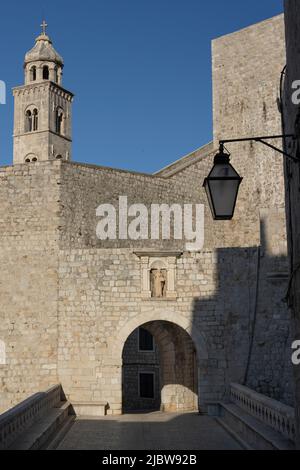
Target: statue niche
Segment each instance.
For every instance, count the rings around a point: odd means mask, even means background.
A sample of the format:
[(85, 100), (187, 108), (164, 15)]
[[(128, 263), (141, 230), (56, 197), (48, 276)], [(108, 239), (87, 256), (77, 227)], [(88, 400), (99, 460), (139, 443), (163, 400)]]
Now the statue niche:
[(167, 296), (167, 271), (168, 270), (164, 269), (155, 268), (150, 271), (150, 276), (151, 296), (154, 298), (163, 298)]

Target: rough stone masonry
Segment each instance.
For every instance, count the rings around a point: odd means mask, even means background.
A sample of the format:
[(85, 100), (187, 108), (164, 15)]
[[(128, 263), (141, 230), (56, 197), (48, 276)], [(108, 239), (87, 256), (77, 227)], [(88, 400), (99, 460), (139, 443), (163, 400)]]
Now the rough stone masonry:
[[(34, 47), (25, 57), (25, 85), (15, 89), (14, 161), (12, 166), (0, 168), (0, 295), (1, 308), (0, 337), (3, 359), (0, 365), (0, 411), (7, 409), (29, 395), (60, 382), (66, 395), (75, 406), (93, 406), (108, 414), (121, 414), (123, 409), (122, 384), (123, 348), (129, 336), (142, 325), (152, 333), (159, 350), (160, 370), (159, 383), (162, 409), (176, 411), (198, 408), (205, 412), (208, 403), (227, 398), (230, 382), (238, 382), (292, 405), (289, 312), (282, 300), (286, 293), (288, 276), (283, 167), (282, 159), (273, 151), (255, 144), (231, 145), (232, 163), (244, 178), (234, 218), (231, 222), (216, 222), (212, 220), (202, 183), (212, 165), (218, 139), (261, 134), (281, 134), (281, 124), (276, 102), (280, 73), (284, 65), (285, 48), (283, 18), (279, 16), (213, 41), (213, 85), (214, 141), (153, 175), (71, 162), (71, 124), (73, 95), (62, 87), (61, 72), (64, 63), (45, 33), (38, 37)], [(205, 204), (205, 246), (200, 252), (187, 252), (184, 243), (178, 240), (138, 241), (129, 240), (101, 241), (96, 238), (96, 209), (101, 203), (117, 204), (119, 196), (128, 196), (128, 203)], [(149, 295), (149, 277), (152, 269), (163, 269), (167, 274), (168, 283), (166, 296), (159, 298)]]
[[(298, 138), (294, 140), (287, 138), (285, 144), (287, 153), (299, 158), (299, 103), (294, 102), (293, 97), (295, 90), (293, 83), (300, 80), (299, 53), (299, 44), (300, 34), (299, 29), (300, 13), (299, 2), (292, 0), (285, 0), (285, 9), (286, 44), (287, 56), (287, 66), (283, 78), (282, 89), (283, 133), (288, 134), (295, 134)], [(286, 208), (289, 231), (288, 230), (289, 247), (291, 288), (288, 296), (289, 304), (293, 313), (291, 325), (293, 334), (293, 340), (300, 341), (300, 279), (299, 274), (300, 252), (299, 238), (300, 229), (299, 206), (300, 202), (299, 193), (299, 165), (286, 160), (285, 182), (286, 184)], [(295, 402), (297, 429), (297, 445), (300, 449), (300, 366), (296, 364), (294, 368), (295, 386)]]

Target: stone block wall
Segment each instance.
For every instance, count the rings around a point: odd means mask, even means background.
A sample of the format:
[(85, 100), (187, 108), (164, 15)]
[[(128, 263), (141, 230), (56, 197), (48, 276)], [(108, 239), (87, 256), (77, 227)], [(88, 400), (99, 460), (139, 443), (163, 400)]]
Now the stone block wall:
[[(128, 336), (139, 326), (152, 320), (169, 321), (186, 327), (200, 350), (199, 377), (200, 402), (224, 398), (229, 381), (241, 382), (245, 376), (254, 308), (250, 300), (255, 296), (256, 274), (256, 248), (230, 248), (206, 250), (200, 253), (185, 253), (177, 259), (176, 278), (177, 299), (166, 301), (141, 299), (141, 263), (132, 248), (71, 247), (63, 238), (61, 227), (65, 221), (62, 216), (61, 202), (67, 200), (64, 185), (64, 167), (72, 164), (57, 162), (3, 168), (2, 192), (8, 206), (2, 205), (3, 239), (1, 296), (7, 313), (7, 322), (2, 323), (7, 352), (7, 365), (1, 367), (4, 397), (9, 397), (9, 404), (57, 380), (61, 381), (68, 396), (75, 401), (109, 401), (112, 412), (121, 410), (121, 376), (122, 368), (121, 353), (116, 357), (114, 351), (116, 344), (124, 344)], [(253, 352), (257, 355), (249, 372), (251, 383), (258, 389), (277, 397), (286, 395), (286, 391), (281, 389), (280, 371), (285, 370), (285, 363), (281, 353), (282, 337), (277, 347), (278, 354), (274, 360), (274, 373), (267, 388), (263, 381), (270, 363), (261, 361), (261, 353), (272, 356), (267, 333), (264, 345)], [(259, 335), (269, 324), (279, 337), (285, 313), (280, 303), (284, 288), (278, 289), (278, 281), (266, 285), (258, 307)], [(25, 359), (28, 364), (27, 377), (35, 377), (20, 388)], [(133, 325), (121, 341), (119, 336), (131, 321)], [(71, 210), (72, 218), (68, 226), (81, 220)], [(96, 178), (104, 179), (102, 170), (93, 169)], [(96, 217), (89, 219), (89, 228), (95, 230)], [(279, 272), (283, 272), (285, 261), (278, 258)], [(84, 201), (88, 208), (88, 188), (86, 186)], [(18, 275), (22, 286), (18, 292), (16, 280)], [(13, 209), (15, 226), (11, 225)], [(89, 189), (94, 198), (93, 186)], [(3, 229), (9, 225), (9, 233)], [(171, 241), (168, 249), (174, 248)], [(18, 332), (10, 333), (14, 327)]]
[[(290, 314), (286, 304), (282, 301), (286, 295), (289, 279), (289, 263), (287, 257), (283, 156), (259, 143), (246, 143), (230, 143), (226, 145), (231, 154), (231, 162), (243, 178), (234, 219), (231, 226), (236, 244), (240, 246), (238, 238), (240, 232), (244, 234), (244, 246), (260, 245), (260, 257), (258, 275), (256, 321), (253, 336), (252, 357), (248, 372), (247, 384), (256, 390), (293, 405), (290, 344), (291, 335), (289, 326)], [(227, 139), (260, 136), (282, 135), (281, 118), (278, 108), (279, 89), (282, 71), (286, 63), (285, 54), (284, 17), (280, 15), (215, 40), (212, 45), (213, 67), (213, 88), (214, 140), (216, 146), (219, 139)], [(279, 139), (268, 141), (280, 149), (283, 142)], [(252, 292), (253, 300), (256, 294)]]
[(57, 250), (58, 234), (58, 223), (57, 202), (59, 195), (59, 165), (40, 164), (31, 165), (23, 165), (12, 167), (0, 168), (0, 300), (0, 338), (5, 344), (5, 358), (0, 367), (0, 411), (7, 409), (33, 393), (41, 391), (58, 382), (57, 369), (57, 299), (58, 277), (58, 254)]
[[(6, 343), (7, 361), (0, 368), (2, 410), (25, 397), (60, 381), (66, 394), (74, 402), (108, 402), (109, 414), (119, 414), (122, 409), (122, 351), (127, 338), (140, 326), (151, 323), (156, 327), (168, 324), (165, 333), (173, 345), (173, 356), (180, 365), (185, 357), (189, 372), (173, 387), (167, 387), (162, 397), (170, 410), (176, 401), (178, 410), (188, 404), (192, 406), (196, 398), (202, 410), (209, 402), (228, 398), (230, 382), (244, 383), (277, 399), (292, 403), (288, 311), (282, 301), (288, 284), (284, 208), (282, 159), (271, 150), (255, 145), (230, 146), (233, 164), (244, 178), (235, 218), (230, 223), (212, 221), (202, 184), (211, 167), (217, 139), (256, 133), (280, 133), (280, 117), (276, 109), (276, 87), (284, 61), (283, 18), (277, 17), (215, 41), (213, 47), (214, 107), (215, 142), (155, 175), (146, 175), (76, 163), (51, 161), (0, 169), (0, 280), (1, 314), (0, 337)], [(205, 204), (205, 244), (202, 252), (188, 253), (182, 241), (99, 241), (96, 236), (96, 208), (103, 203), (117, 204), (119, 196), (128, 196), (128, 204), (135, 203), (196, 203)], [(167, 300), (145, 299), (141, 291), (141, 260), (136, 251), (157, 252), (176, 251), (175, 297)], [(196, 375), (192, 377), (192, 355), (195, 351)], [(163, 348), (166, 360), (170, 358), (169, 352)], [(193, 388), (197, 382), (199, 397)], [(182, 330), (173, 332), (174, 325)]]
[(193, 203), (193, 198), (177, 185), (175, 181), (149, 175), (125, 171), (70, 162), (63, 164), (61, 169), (62, 181), (62, 187), (60, 203), (61, 212), (60, 247), (85, 248), (93, 247), (104, 248), (125, 248), (162, 250), (171, 248), (184, 249), (183, 241), (174, 241), (170, 244), (170, 240), (119, 240), (117, 234), (117, 240), (109, 240), (103, 241), (98, 239), (96, 233), (97, 224), (100, 219), (96, 217), (96, 210), (99, 205), (110, 203), (118, 210), (119, 196), (126, 196), (128, 200), (128, 207), (132, 204), (144, 204), (150, 212), (151, 204)]
[[(214, 142), (217, 146), (218, 140), (260, 136), (281, 135), (281, 120), (277, 104), (281, 72), (285, 64), (284, 15), (280, 15), (270, 19), (217, 39), (212, 42)], [(232, 226), (225, 224), (236, 232), (249, 235), (247, 246), (260, 243), (259, 234), (260, 210), (277, 208), (283, 211), (285, 202), (284, 195), (283, 159), (280, 154), (259, 143), (251, 142), (242, 143), (228, 143), (226, 146), (231, 154), (231, 162), (243, 179), (237, 204), (235, 217)], [(285, 223), (283, 219), (278, 221), (278, 231), (282, 233)], [(281, 148), (281, 139), (269, 142)], [(286, 246), (281, 245), (281, 254), (286, 256)]]
[[(64, 388), (74, 402), (80, 397), (86, 400), (104, 400), (120, 408), (122, 348), (131, 332), (148, 321), (168, 321), (178, 325), (186, 324), (198, 350), (200, 403), (226, 398), (226, 391), (231, 381), (242, 383), (245, 378), (253, 324), (257, 269), (257, 249), (227, 249), (185, 255), (177, 261), (177, 300), (171, 301), (145, 300), (141, 298), (140, 261), (134, 253), (127, 249), (120, 250), (93, 249), (85, 250), (61, 251), (60, 257), (59, 364), (59, 374)], [(288, 375), (289, 364), (283, 354), (287, 320), (285, 308), (281, 301), (284, 289), (275, 282), (264, 280), (266, 290), (260, 291), (255, 334), (257, 335), (249, 375), (251, 385), (274, 397), (291, 400), (288, 383), (283, 386), (282, 374)], [(116, 355), (113, 350), (120, 344), (120, 352)], [(274, 343), (275, 336), (280, 339), (278, 343)], [(273, 349), (269, 348), (272, 341)]]
[[(287, 65), (286, 72), (284, 78), (283, 100), (282, 104), (283, 112), (283, 130), (285, 134), (295, 134), (296, 139), (285, 139), (285, 150), (295, 157), (299, 157), (299, 127), (300, 109), (299, 105), (293, 102), (292, 96), (295, 91), (293, 87), (293, 81), (300, 81), (300, 55), (299, 51), (300, 31), (299, 25), (300, 17), (300, 4), (295, 0), (285, 0), (285, 19), (286, 41)], [(300, 274), (299, 270), (300, 260), (300, 218), (299, 214), (300, 200), (300, 195), (299, 191), (300, 183), (299, 164), (287, 161), (285, 174), (286, 194), (286, 208), (288, 223), (288, 228), (289, 254), (291, 267), (290, 270), (291, 288), (288, 298), (292, 313), (292, 340), (300, 341)], [(300, 367), (295, 365), (294, 369), (295, 385), (296, 407), (297, 441), (299, 449), (300, 447)]]

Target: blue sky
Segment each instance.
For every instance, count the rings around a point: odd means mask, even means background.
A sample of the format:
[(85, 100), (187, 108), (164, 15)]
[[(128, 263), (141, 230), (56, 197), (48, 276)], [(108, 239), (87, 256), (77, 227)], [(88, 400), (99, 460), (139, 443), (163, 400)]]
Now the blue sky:
[(23, 56), (34, 44), (34, 40), (40, 31), (40, 24), (44, 15), (48, 23), (48, 33), (52, 39), (55, 47), (65, 60), (63, 86), (76, 94), (73, 111), (73, 159), (78, 161), (145, 172), (152, 172), (161, 168), (210, 141), (212, 136), (211, 49), (211, 39), (229, 33), (281, 13), (283, 9), (281, 0), (209, 0), (86, 0), (82, 2), (72, 0), (21, 0), (1, 1), (0, 34), (1, 53), (0, 78), (7, 83), (7, 105), (0, 105), (0, 165), (12, 164), (13, 101), (10, 88), (23, 84)]

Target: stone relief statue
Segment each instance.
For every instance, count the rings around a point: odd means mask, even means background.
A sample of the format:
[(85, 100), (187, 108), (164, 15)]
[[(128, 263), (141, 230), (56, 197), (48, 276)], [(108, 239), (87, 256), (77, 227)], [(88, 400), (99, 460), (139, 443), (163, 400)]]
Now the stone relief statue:
[(165, 269), (152, 269), (151, 271), (151, 275), (150, 279), (151, 283), (151, 289), (152, 297), (157, 298), (161, 298), (166, 297), (167, 285), (167, 270)]

